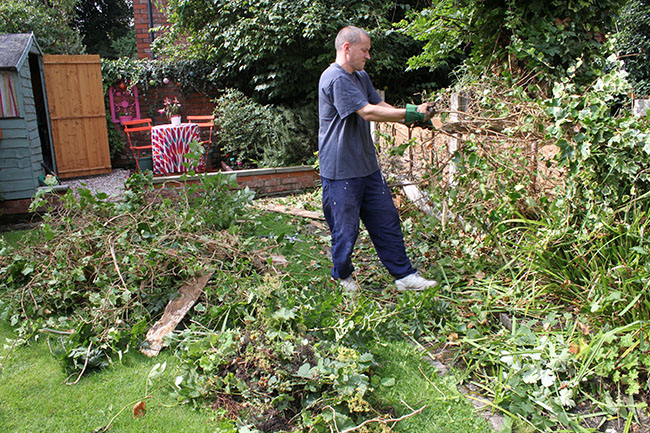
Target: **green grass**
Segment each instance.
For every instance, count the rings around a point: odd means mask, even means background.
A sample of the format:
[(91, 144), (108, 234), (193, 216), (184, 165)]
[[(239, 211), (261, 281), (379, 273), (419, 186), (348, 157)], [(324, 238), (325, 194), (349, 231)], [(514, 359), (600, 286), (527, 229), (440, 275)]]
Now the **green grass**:
[[(149, 359), (138, 353), (128, 353), (121, 363), (117, 363), (104, 370), (84, 377), (75, 385), (65, 385), (67, 376), (58, 360), (51, 355), (45, 340), (17, 347), (4, 359), (9, 350), (0, 346), (0, 362), (4, 362), (0, 375), (0, 431), (8, 433), (51, 433), (84, 432), (89, 433), (108, 425), (112, 418), (117, 416), (109, 432), (132, 433), (182, 432), (186, 433), (215, 432), (214, 414), (207, 411), (197, 411), (186, 405), (177, 405), (168, 394), (167, 386), (172, 380), (177, 361), (170, 353), (164, 353), (153, 359)], [(145, 396), (145, 380), (154, 364), (167, 361), (167, 370), (149, 391), (151, 398), (146, 399), (147, 410), (145, 416), (133, 419), (132, 406)], [(14, 335), (5, 323), (0, 328), (0, 341), (4, 344), (6, 338), (10, 338)]]
[[(187, 405), (178, 405), (169, 394), (169, 386), (175, 378), (180, 362), (168, 349), (158, 357), (150, 360), (133, 349), (122, 360), (101, 371), (86, 375), (75, 385), (66, 385), (65, 381), (74, 381), (76, 377), (68, 378), (61, 362), (52, 355), (45, 339), (20, 346), (9, 353), (3, 346), (5, 339), (15, 337), (11, 328), (0, 320), (0, 433), (73, 432), (92, 433), (112, 423), (108, 432), (124, 433), (139, 432), (155, 433), (160, 432), (215, 432), (219, 421), (215, 412), (207, 409), (196, 410)], [(422, 359), (417, 349), (406, 342), (387, 342), (382, 339), (375, 342), (372, 350), (380, 364), (375, 371), (377, 377), (395, 377), (395, 385), (377, 387), (370, 397), (377, 406), (393, 413), (396, 418), (426, 405), (422, 411), (398, 423), (392, 431), (414, 433), (474, 432), (481, 433), (491, 431), (487, 422), (474, 415), (472, 405), (456, 390), (453, 376), (439, 378), (430, 364)], [(322, 281), (328, 281), (330, 263), (326, 253), (328, 242), (326, 236), (303, 219), (280, 214), (262, 212), (241, 227), (251, 243), (286, 258), (288, 264), (279, 267), (300, 287), (322, 286)], [(135, 419), (132, 414), (133, 405), (144, 398), (147, 375), (156, 364), (167, 362), (167, 370), (148, 391), (146, 415)], [(364, 272), (372, 277), (366, 283), (382, 284), (385, 272)], [(13, 235), (11, 242), (16, 243), (30, 239), (22, 233)], [(359, 260), (361, 269), (367, 271), (373, 263)], [(227, 276), (236, 279), (242, 277), (235, 273)], [(363, 255), (364, 248), (360, 247), (359, 256)]]
[(421, 413), (405, 419), (398, 423), (393, 431), (415, 433), (480, 433), (493, 431), (486, 420), (478, 417), (473, 413), (473, 406), (457, 390), (452, 376), (439, 377), (431, 364), (420, 356), (416, 348), (406, 342), (377, 343), (373, 351), (381, 366), (377, 372), (382, 377), (395, 377), (395, 385), (387, 387), (382, 386), (372, 394), (379, 404), (393, 406), (396, 410), (395, 417), (404, 416), (425, 406)]
[(4, 239), (8, 244), (14, 247), (18, 246), (22, 242), (30, 238), (33, 231), (29, 230), (16, 230), (10, 231), (0, 233), (0, 238)]
[[(115, 363), (105, 370), (85, 376), (75, 385), (65, 385), (67, 377), (59, 361), (51, 354), (45, 340), (20, 346), (9, 352), (6, 347), (0, 350), (0, 362), (4, 362), (0, 375), (0, 431), (15, 433), (92, 432), (107, 425), (116, 417), (109, 431), (122, 433), (193, 432), (215, 432), (217, 420), (214, 413), (208, 410), (195, 410), (186, 405), (177, 405), (168, 393), (167, 385), (173, 380), (178, 361), (170, 352), (163, 352), (158, 358), (150, 359), (138, 353), (127, 353), (122, 362)], [(378, 343), (373, 350), (380, 364), (377, 372), (383, 377), (395, 377), (395, 385), (388, 387), (382, 386), (372, 394), (381, 405), (395, 407), (395, 417), (411, 413), (405, 403), (417, 410), (426, 404), (424, 411), (398, 423), (393, 431), (400, 432), (436, 433), (455, 432), (490, 432), (487, 422), (473, 414), (471, 405), (456, 389), (451, 377), (439, 379), (430, 364), (421, 358), (416, 348), (404, 342), (392, 342), (384, 344)], [(150, 398), (146, 399), (147, 411), (142, 418), (133, 418), (132, 407), (145, 396), (145, 381), (154, 364), (167, 362), (167, 369), (149, 392)], [(8, 325), (0, 324), (0, 341), (15, 336)]]

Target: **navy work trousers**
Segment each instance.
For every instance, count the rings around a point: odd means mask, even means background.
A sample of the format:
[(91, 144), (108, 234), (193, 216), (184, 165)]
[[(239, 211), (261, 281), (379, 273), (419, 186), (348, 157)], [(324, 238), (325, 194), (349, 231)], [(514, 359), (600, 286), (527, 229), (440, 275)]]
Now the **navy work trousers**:
[(339, 180), (334, 180), (322, 178), (322, 189), (323, 211), (331, 232), (332, 256), (333, 265), (331, 275), (337, 279), (347, 278), (354, 270), (351, 260), (354, 245), (357, 239), (360, 227), (360, 219), (364, 223), (381, 261), (395, 280), (416, 272), (406, 254), (399, 216), (392, 199), (390, 191), (379, 169), (369, 176)]

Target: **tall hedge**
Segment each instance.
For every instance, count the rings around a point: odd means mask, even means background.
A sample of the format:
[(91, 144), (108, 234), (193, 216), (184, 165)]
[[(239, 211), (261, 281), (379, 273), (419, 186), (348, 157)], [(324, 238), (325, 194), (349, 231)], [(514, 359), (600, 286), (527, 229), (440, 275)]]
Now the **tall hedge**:
[(624, 60), (626, 69), (630, 75), (630, 79), (636, 93), (641, 96), (650, 96), (650, 6), (647, 1), (639, 0), (630, 0), (622, 10), (618, 25), (619, 32), (617, 36), (616, 46), (622, 59)]
[(348, 0), (315, 1), (311, 0), (168, 0), (169, 20), (173, 25), (153, 46), (160, 55), (172, 58), (206, 59), (220, 65), (211, 73), (230, 86), (239, 89), (263, 103), (293, 103), (315, 100), (317, 83), (321, 72), (335, 59), (334, 39), (339, 29), (348, 24), (353, 24), (370, 31), (373, 41), (372, 59), (367, 66), (376, 86), (380, 88), (389, 87), (389, 100), (412, 99), (414, 93), (431, 86), (432, 74), (405, 70), (406, 60), (421, 51), (421, 45), (409, 36), (394, 31), (392, 24), (402, 19), (408, 11), (422, 7), (417, 0), (405, 0), (394, 2), (375, 0), (354, 1)]

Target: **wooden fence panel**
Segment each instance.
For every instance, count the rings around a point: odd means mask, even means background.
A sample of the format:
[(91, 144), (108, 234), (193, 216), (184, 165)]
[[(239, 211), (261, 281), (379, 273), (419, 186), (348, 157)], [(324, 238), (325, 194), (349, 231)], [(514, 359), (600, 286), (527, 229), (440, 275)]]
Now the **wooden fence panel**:
[(53, 141), (58, 175), (62, 178), (76, 177), (108, 173), (111, 168), (101, 72), (100, 59), (98, 55), (44, 55), (44, 71), (51, 122)]

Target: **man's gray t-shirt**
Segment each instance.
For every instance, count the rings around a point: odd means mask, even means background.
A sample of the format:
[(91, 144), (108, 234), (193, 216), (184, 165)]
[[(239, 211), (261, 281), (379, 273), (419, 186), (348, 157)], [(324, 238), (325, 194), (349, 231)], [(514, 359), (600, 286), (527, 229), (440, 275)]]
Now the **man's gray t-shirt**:
[(368, 104), (377, 104), (381, 102), (381, 98), (373, 86), (368, 75), (365, 71), (355, 71), (351, 74), (344, 70), (339, 64), (334, 63), (321, 74), (319, 86), (319, 163), (321, 176), (327, 179), (345, 179), (370, 175), (379, 169), (370, 132), (370, 124), (355, 112)]

